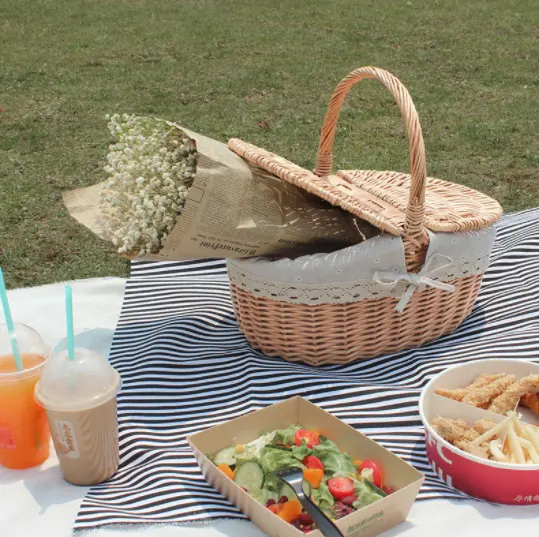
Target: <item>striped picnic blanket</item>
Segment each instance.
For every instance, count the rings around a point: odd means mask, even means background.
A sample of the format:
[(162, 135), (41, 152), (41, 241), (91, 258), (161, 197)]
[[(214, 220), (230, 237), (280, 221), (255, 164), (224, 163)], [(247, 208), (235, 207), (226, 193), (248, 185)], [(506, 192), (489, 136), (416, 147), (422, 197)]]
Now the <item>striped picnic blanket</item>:
[(206, 483), (184, 439), (189, 435), (297, 394), (301, 395), (365, 433), (427, 475), (418, 500), (465, 497), (438, 479), (426, 459), (423, 431), (418, 413), (419, 393), (431, 377), (450, 365), (483, 358), (522, 358), (539, 362), (539, 209), (505, 216), (500, 223), (489, 269), (473, 313), (457, 331), (419, 349), (345, 365), (314, 367), (263, 356), (249, 347), (234, 318), (224, 262), (220, 260), (161, 263), (134, 262), (131, 279), (127, 283), (123, 307), (109, 358), (122, 377), (123, 387), (119, 397), (120, 470), (108, 483), (93, 487), (83, 501), (75, 523), (75, 531), (108, 525), (209, 522), (225, 518), (246, 518), (236, 508)]

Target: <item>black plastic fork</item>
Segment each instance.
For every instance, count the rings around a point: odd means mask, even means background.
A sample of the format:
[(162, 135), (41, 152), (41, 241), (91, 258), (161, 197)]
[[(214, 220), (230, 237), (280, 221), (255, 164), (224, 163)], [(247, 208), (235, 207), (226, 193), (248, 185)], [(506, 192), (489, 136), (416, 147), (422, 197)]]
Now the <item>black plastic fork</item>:
[(293, 488), (299, 500), (318, 528), (326, 537), (345, 537), (337, 527), (311, 499), (308, 495), (305, 495), (303, 488), (303, 473), (301, 469), (297, 468), (293, 468), (275, 473), (279, 478)]

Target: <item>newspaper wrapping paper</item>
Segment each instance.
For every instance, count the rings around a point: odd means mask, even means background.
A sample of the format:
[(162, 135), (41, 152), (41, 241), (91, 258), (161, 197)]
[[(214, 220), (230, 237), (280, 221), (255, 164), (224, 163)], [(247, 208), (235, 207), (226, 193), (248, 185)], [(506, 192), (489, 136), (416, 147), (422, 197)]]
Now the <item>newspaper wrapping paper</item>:
[[(227, 145), (178, 126), (185, 134), (195, 141), (198, 154), (196, 174), (183, 209), (159, 253), (143, 256), (147, 260), (176, 260), (213, 257), (232, 258), (271, 255), (293, 255), (332, 251), (358, 243), (380, 232), (368, 223), (248, 163), (229, 149)], [(105, 182), (93, 186), (64, 193), (63, 198), (69, 214), (103, 240), (112, 241), (112, 234), (100, 209), (100, 194)]]

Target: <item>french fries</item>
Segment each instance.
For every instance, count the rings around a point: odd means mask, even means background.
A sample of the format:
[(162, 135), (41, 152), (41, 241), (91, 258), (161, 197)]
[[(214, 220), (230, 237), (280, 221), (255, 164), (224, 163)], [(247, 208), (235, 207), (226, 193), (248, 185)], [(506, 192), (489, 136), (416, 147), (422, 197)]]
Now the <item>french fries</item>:
[(500, 439), (496, 439), (489, 442), (489, 449), (492, 454), (494, 460), (501, 462), (510, 462), (510, 457), (503, 452), (503, 444)]
[(489, 441), (489, 450), (493, 460), (501, 462), (510, 462), (518, 464), (539, 464), (539, 429), (534, 426), (521, 422), (515, 412), (511, 412), (508, 417), (496, 426), (469, 443), (478, 446), (485, 442)]
[[(470, 454), (499, 462), (525, 465), (539, 464), (539, 428), (520, 421), (517, 413), (513, 411), (501, 423), (494, 425), (493, 421), (482, 420), (471, 426), (460, 420), (438, 417), (433, 420), (433, 426), (441, 436), (455, 446)], [(479, 435), (477, 431), (488, 429), (484, 433)]]

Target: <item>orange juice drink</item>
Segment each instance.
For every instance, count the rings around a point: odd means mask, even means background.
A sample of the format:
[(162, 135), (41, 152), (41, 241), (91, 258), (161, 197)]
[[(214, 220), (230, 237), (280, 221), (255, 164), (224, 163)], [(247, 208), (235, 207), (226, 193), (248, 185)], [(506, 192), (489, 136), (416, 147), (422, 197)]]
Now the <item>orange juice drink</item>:
[(23, 370), (18, 372), (14, 357), (6, 354), (0, 356), (0, 465), (12, 469), (24, 469), (39, 465), (49, 457), (49, 451), (50, 435), (45, 410), (35, 401), (34, 394), (35, 383), (39, 380), (46, 357), (39, 354), (23, 353), (21, 357), (23, 364)]

